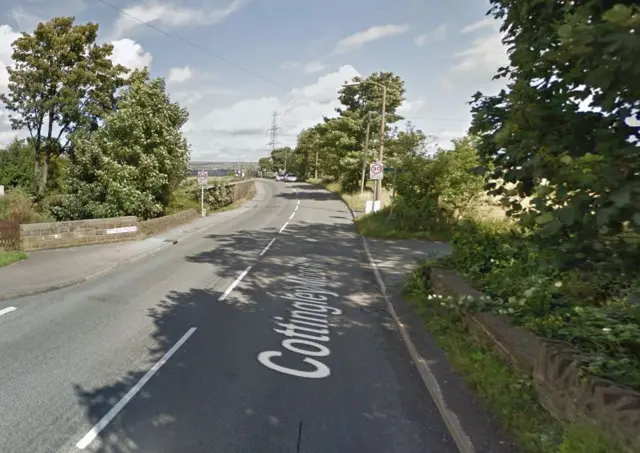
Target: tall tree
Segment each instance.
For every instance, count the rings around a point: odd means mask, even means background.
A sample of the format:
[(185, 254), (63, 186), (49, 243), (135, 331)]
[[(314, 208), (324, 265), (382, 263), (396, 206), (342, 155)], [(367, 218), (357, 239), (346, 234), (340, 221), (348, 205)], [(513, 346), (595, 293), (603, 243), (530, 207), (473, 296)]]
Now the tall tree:
[(98, 25), (93, 23), (74, 25), (73, 17), (56, 17), (47, 22), (40, 23), (32, 34), (24, 32), (13, 44), (13, 67), (7, 68), (9, 75), (9, 92), (0, 96), (11, 114), (10, 119), (13, 129), (28, 129), (34, 148), (34, 170), (39, 179), (38, 188), (41, 194), (47, 184), (50, 159), (69, 151), (71, 143), (68, 137), (78, 128), (95, 130), (100, 120), (114, 108), (116, 90), (124, 85), (127, 69), (120, 65), (114, 65), (110, 59), (113, 48), (111, 44), (96, 45)]
[(640, 108), (640, 60), (636, 57), (640, 46), (640, 7), (635, 0), (562, 2), (551, 0), (491, 0), (491, 13), (503, 22), (504, 41), (510, 48), (508, 67), (499, 69), (497, 77), (506, 79), (509, 88), (494, 96), (476, 94), (472, 103), (474, 117), (471, 131), (480, 137), (479, 150), (484, 161), (495, 166), (489, 178), (508, 183), (513, 189), (495, 183), (489, 186), (498, 197), (532, 197), (532, 209), (525, 209), (517, 202), (512, 202), (510, 212), (526, 226), (540, 228), (540, 236), (572, 266), (590, 265), (599, 260), (608, 261), (614, 256), (622, 259), (615, 266), (633, 262), (634, 246), (618, 242), (624, 238), (619, 233), (631, 228), (640, 233), (640, 130), (637, 124), (637, 115)]
[(33, 192), (36, 186), (36, 182), (33, 174), (34, 158), (33, 146), (26, 140), (20, 140), (16, 138), (4, 149), (0, 149), (0, 184), (9, 187), (19, 187), (24, 189), (29, 192)]
[(288, 160), (291, 156), (293, 150), (289, 147), (278, 148), (274, 149), (271, 153), (271, 159), (273, 163), (274, 169), (276, 171), (283, 171), (286, 167), (288, 170)]
[(106, 117), (104, 126), (93, 132), (78, 130), (71, 136), (75, 146), (68, 178), (68, 195), (61, 206), (54, 208), (57, 217), (69, 219), (109, 217), (127, 215), (135, 215), (145, 219), (161, 215), (170, 201), (172, 193), (188, 174), (189, 147), (180, 130), (189, 117), (187, 111), (176, 103), (171, 102), (165, 90), (164, 79), (147, 80), (146, 70), (134, 73), (133, 82), (119, 97), (116, 110)]

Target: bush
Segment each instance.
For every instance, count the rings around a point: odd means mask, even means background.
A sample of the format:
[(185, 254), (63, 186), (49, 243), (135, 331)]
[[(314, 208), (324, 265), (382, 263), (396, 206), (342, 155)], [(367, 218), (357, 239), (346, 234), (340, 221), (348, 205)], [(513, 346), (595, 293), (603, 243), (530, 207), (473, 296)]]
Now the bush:
[(12, 189), (4, 196), (0, 198), (0, 219), (9, 220), (16, 220), (22, 223), (38, 223), (52, 221), (53, 217), (45, 210), (39, 209), (39, 207), (33, 200), (32, 196), (26, 191), (22, 189)]
[(638, 293), (637, 276), (592, 272), (586, 273), (579, 270), (561, 271), (547, 263), (544, 251), (532, 237), (506, 222), (483, 222), (475, 220), (466, 220), (457, 227), (452, 240), (453, 253), (439, 264), (455, 268), (487, 294), (487, 300), (454, 301), (450, 306), (458, 309), (490, 311), (509, 316), (516, 325), (522, 326), (543, 337), (567, 342), (581, 351), (580, 359), (588, 372), (640, 389), (640, 305), (633, 302)]

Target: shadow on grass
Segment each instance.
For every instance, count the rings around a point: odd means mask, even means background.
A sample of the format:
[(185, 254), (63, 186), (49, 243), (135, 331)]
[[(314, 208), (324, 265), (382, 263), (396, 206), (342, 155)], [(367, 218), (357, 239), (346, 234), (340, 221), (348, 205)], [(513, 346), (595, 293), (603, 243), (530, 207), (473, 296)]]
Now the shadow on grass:
[[(93, 451), (104, 453), (173, 452), (222, 452), (295, 451), (302, 423), (306, 423), (301, 439), (314, 451), (349, 452), (424, 451), (435, 429), (444, 453), (453, 451), (439, 427), (430, 426), (422, 432), (413, 425), (434, 418), (429, 406), (413, 402), (426, 394), (410, 373), (396, 373), (381, 366), (377, 355), (404, 368), (409, 361), (392, 348), (396, 333), (382, 301), (376, 293), (372, 273), (367, 267), (353, 223), (346, 221), (327, 224), (296, 222), (278, 236), (275, 229), (243, 230), (227, 235), (208, 235), (216, 247), (185, 257), (187, 262), (211, 267), (212, 280), (226, 283), (208, 288), (193, 288), (185, 292), (171, 292), (147, 314), (154, 320), (153, 344), (148, 353), (149, 366), (144, 369), (133, 369), (118, 381), (98, 388), (73, 387), (91, 425), (98, 423), (143, 377), (151, 365), (159, 361), (193, 327), (198, 329), (97, 437)], [(348, 349), (349, 359), (342, 359), (334, 379), (299, 379), (275, 373), (255, 360), (258, 353), (269, 348), (278, 348), (282, 338), (273, 332), (273, 317), (285, 317), (291, 302), (282, 299), (292, 284), (285, 281), (300, 268), (311, 265), (322, 268), (331, 291), (341, 295), (332, 304), (343, 312), (333, 318), (331, 326), (331, 347), (336, 357)], [(221, 292), (247, 265), (254, 265), (250, 272), (227, 299), (220, 301)], [(387, 253), (406, 254), (406, 247), (388, 245)], [(278, 238), (260, 260), (258, 254), (273, 238)], [(323, 200), (326, 194), (307, 193), (309, 198)], [(297, 357), (282, 357), (283, 364), (294, 363)]]

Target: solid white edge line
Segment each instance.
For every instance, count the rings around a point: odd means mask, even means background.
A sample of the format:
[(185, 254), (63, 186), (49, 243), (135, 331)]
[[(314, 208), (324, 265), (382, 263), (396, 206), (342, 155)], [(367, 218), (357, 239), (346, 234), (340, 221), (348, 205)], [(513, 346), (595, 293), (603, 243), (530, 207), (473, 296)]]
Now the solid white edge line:
[(197, 329), (192, 326), (178, 341), (138, 382), (135, 386), (131, 388), (123, 398), (75, 445), (79, 449), (85, 449), (109, 423), (125, 406), (151, 378), (168, 360), (188, 339)]
[(279, 231), (279, 233), (282, 233), (288, 225), (288, 222), (285, 222), (285, 223), (281, 228)]
[(295, 210), (294, 213), (293, 211), (289, 218), (289, 220), (292, 220), (295, 214)]
[(16, 307), (10, 306), (11, 307), (7, 307), (1, 310), (0, 311), (0, 316), (7, 314), (16, 310), (18, 309)]
[(248, 266), (240, 275), (227, 289), (219, 298), (218, 301), (221, 301), (225, 299), (233, 290), (247, 274), (250, 270), (251, 270), (252, 266)]
[[(441, 391), (440, 386), (427, 361), (420, 355), (412, 341), (406, 328), (397, 315), (394, 307), (387, 293), (386, 287), (376, 263), (372, 256), (366, 238), (360, 234), (364, 250), (386, 303), (387, 308), (399, 331), (407, 349), (416, 367), (444, 422), (460, 453), (476, 453), (475, 448), (470, 438), (462, 426), (458, 417), (448, 406)], [(355, 213), (349, 208), (355, 222), (356, 217)]]
[(267, 246), (263, 248), (264, 249), (260, 252), (259, 256), (263, 256), (269, 249), (274, 242), (275, 242), (276, 238), (273, 238), (267, 245)]

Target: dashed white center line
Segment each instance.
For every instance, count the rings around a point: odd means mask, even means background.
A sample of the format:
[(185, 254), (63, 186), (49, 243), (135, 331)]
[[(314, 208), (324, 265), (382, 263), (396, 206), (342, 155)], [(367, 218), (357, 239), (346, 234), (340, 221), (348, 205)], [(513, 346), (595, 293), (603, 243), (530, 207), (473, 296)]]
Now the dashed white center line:
[(289, 220), (292, 220), (295, 214), (295, 211), (290, 215)]
[(300, 200), (297, 200), (297, 205), (300, 205)]
[(0, 316), (7, 314), (16, 310), (18, 309), (16, 307), (10, 306), (12, 307), (7, 307), (1, 310), (0, 311)]
[(90, 431), (75, 445), (79, 449), (84, 449), (91, 444), (99, 434), (108, 424), (125, 406), (151, 378), (168, 360), (188, 339), (197, 329), (192, 326), (182, 337), (140, 380)]
[(274, 237), (260, 253), (259, 256), (263, 256), (269, 249), (273, 243), (274, 243), (276, 239)]
[(219, 298), (218, 301), (221, 301), (225, 299), (233, 290), (247, 274), (250, 270), (251, 270), (252, 266), (248, 266), (240, 275), (227, 289)]
[(285, 222), (285, 224), (283, 225), (279, 231), (279, 233), (282, 233), (288, 225), (289, 222)]
[(298, 210), (299, 206), (296, 206), (294, 210), (294, 212)]

